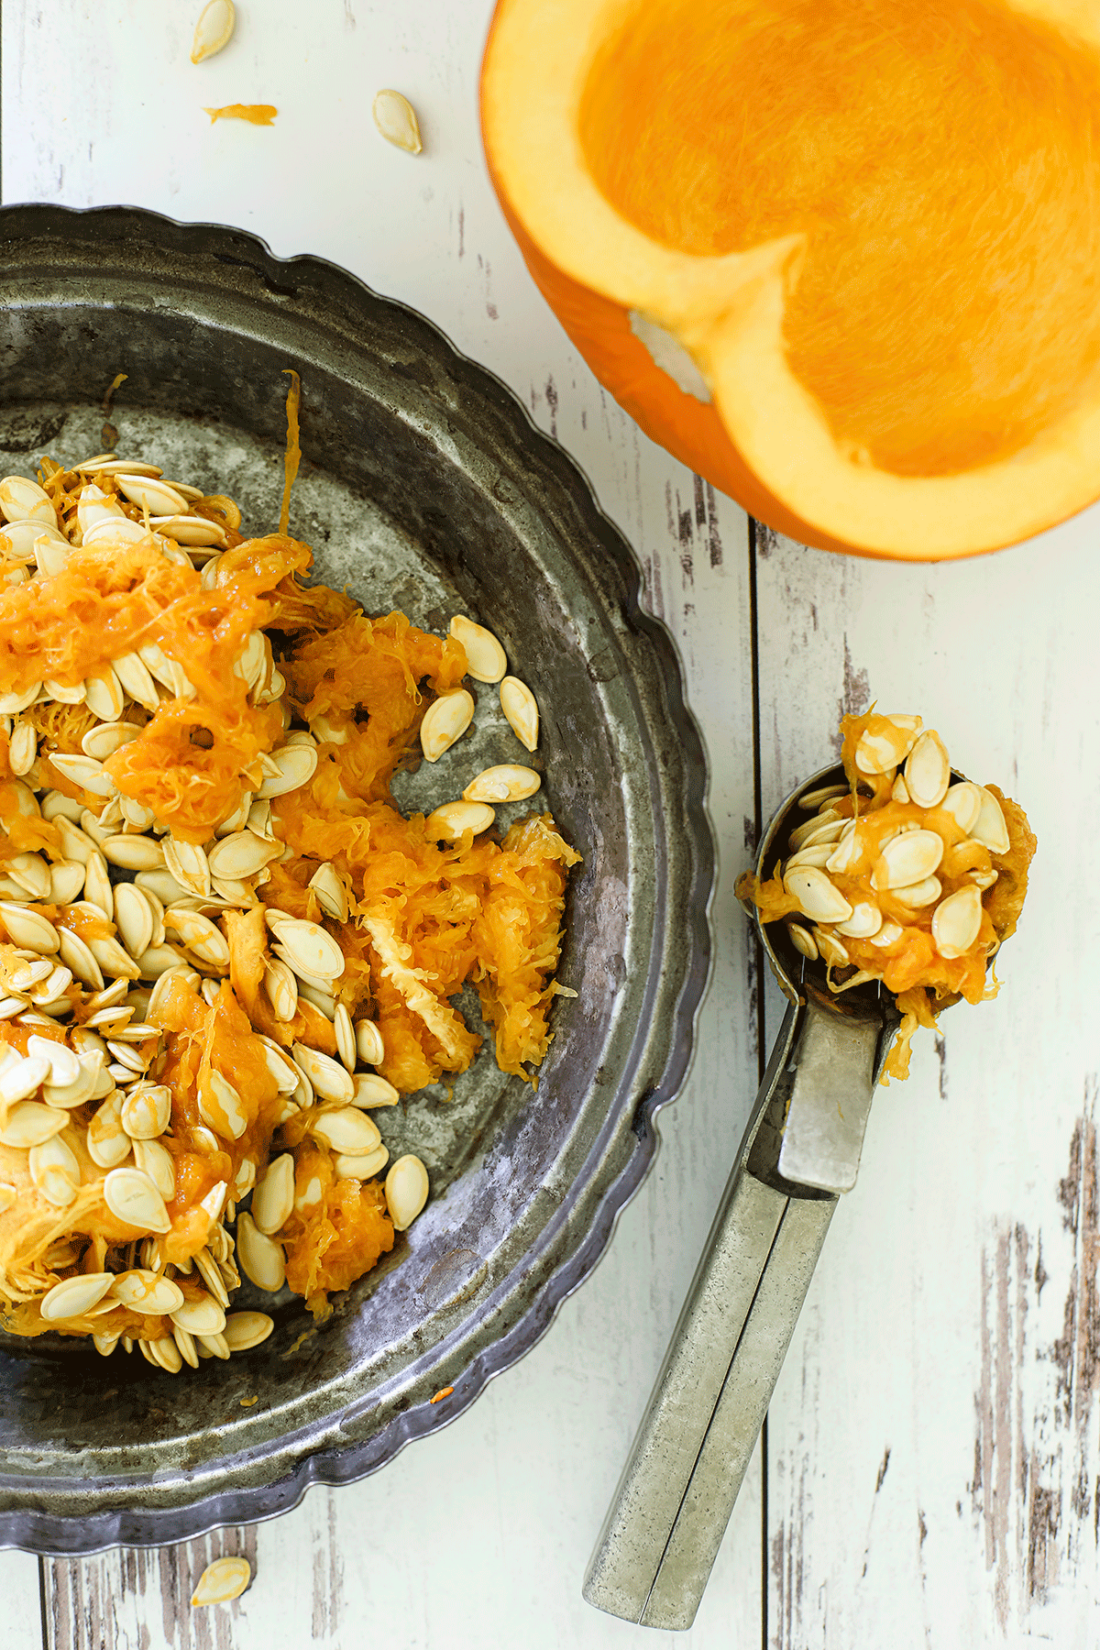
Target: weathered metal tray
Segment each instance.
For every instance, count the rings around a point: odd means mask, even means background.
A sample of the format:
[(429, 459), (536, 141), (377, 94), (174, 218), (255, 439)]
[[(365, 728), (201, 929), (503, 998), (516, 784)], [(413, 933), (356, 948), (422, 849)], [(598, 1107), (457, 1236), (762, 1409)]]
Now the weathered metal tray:
[[(295, 1505), (311, 1482), (349, 1482), (382, 1466), (407, 1442), (452, 1419), (543, 1334), (560, 1302), (591, 1270), (655, 1153), (652, 1114), (683, 1082), (710, 951), (706, 915), (714, 858), (704, 809), (705, 761), (667, 632), (638, 608), (639, 568), (569, 457), (534, 428), (516, 398), (421, 317), (314, 258), (278, 261), (251, 235), (120, 208), (80, 213), (36, 205), (0, 210), (0, 473), (32, 473), (43, 452), (71, 462), (103, 448), (103, 396), (117, 373), (127, 373), (110, 410), (120, 451), (237, 498), (251, 532), (274, 529), (281, 495), (286, 367), (301, 372), (303, 470), (294, 494), (290, 530), (314, 547), (319, 578), (349, 588), (371, 612), (401, 606), (415, 621), (441, 629), (461, 609), (492, 626), (541, 703), (545, 798), (585, 861), (575, 874), (561, 977), (579, 996), (558, 1003), (554, 1041), (536, 1090), (502, 1077), (486, 1050), (450, 1096), (440, 1087), (384, 1115), (391, 1151), (414, 1145), (431, 1171), (432, 1202), (386, 1263), (341, 1299), (334, 1318), (317, 1330), (296, 1298), (262, 1299), (278, 1326), (264, 1347), (172, 1377), (118, 1351), (107, 1361), (56, 1335), (29, 1342), (0, 1336), (0, 1543), (60, 1554), (177, 1541), (220, 1524), (268, 1518)], [(479, 745), (407, 780), (404, 803), (447, 801), (486, 760), (515, 759), (515, 744), (482, 688)]]

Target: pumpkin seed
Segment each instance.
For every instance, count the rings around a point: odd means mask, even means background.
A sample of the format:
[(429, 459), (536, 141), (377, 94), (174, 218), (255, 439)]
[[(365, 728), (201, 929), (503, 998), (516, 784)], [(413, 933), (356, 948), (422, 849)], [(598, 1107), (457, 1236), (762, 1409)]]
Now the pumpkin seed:
[[(18, 1149), (28, 1149), (44, 1143), (67, 1126), (69, 1114), (36, 1101), (22, 1100), (12, 1106), (0, 1128), (0, 1144)], [(4, 1083), (0, 1078), (0, 1097)]]
[(240, 1093), (233, 1084), (215, 1069), (211, 1068), (204, 1083), (200, 1078), (198, 1102), (200, 1114), (207, 1125), (223, 1138), (239, 1139), (248, 1127), (248, 1118), (243, 1108)]
[(59, 942), (58, 932), (45, 916), (37, 912), (24, 909), (12, 902), (2, 901), (0, 905), (0, 917), (12, 942), (18, 946), (47, 955), (59, 951)]
[(209, 1295), (204, 1293), (185, 1298), (181, 1306), (170, 1314), (173, 1323), (191, 1334), (216, 1335), (224, 1331), (226, 1316), (221, 1305)]
[(944, 846), (943, 839), (933, 830), (919, 829), (900, 832), (884, 841), (879, 858), (875, 863), (871, 876), (871, 887), (877, 890), (897, 890), (922, 882), (936, 871), (943, 857)]
[(514, 764), (501, 764), (484, 770), (465, 788), (462, 794), (465, 801), (496, 803), (523, 800), (535, 794), (541, 786), (541, 777), (534, 769)]
[(18, 476), (9, 476), (0, 481), (0, 513), (5, 521), (36, 520), (57, 528), (57, 515), (50, 497), (40, 485), (26, 478)]
[(85, 898), (98, 908), (108, 920), (112, 920), (114, 915), (114, 896), (105, 858), (98, 849), (93, 849), (88, 858), (85, 869)]
[(490, 630), (463, 615), (456, 615), (450, 621), (449, 634), (462, 645), (466, 654), (467, 672), (474, 680), (490, 684), (500, 682), (508, 668), (505, 651), (498, 639)]
[(210, 867), (204, 850), (198, 845), (185, 842), (170, 836), (163, 840), (164, 862), (169, 873), (187, 890), (202, 897), (209, 896), (211, 890)]
[(81, 1179), (79, 1163), (70, 1146), (57, 1135), (30, 1148), (28, 1159), (29, 1173), (35, 1186), (52, 1206), (60, 1208), (66, 1207), (75, 1200)]
[(227, 968), (229, 964), (229, 948), (226, 939), (214, 922), (200, 913), (183, 909), (178, 906), (170, 906), (165, 910), (164, 917), (165, 926), (179, 934), (182, 942), (195, 956), (214, 967)]
[(353, 1073), (357, 1062), (357, 1048), (355, 1032), (349, 1011), (344, 1004), (337, 1004), (332, 1016), (339, 1058), (349, 1073)]
[(49, 869), (50, 885), (45, 901), (58, 905), (68, 905), (78, 898), (83, 888), (84, 878), (84, 868), (78, 861), (65, 859), (54, 863)]
[(428, 708), (421, 722), (419, 736), (423, 755), (428, 762), (434, 763), (465, 733), (473, 720), (474, 702), (471, 693), (461, 688), (440, 696)]
[(283, 1226), (293, 1209), (295, 1168), (293, 1156), (288, 1152), (272, 1159), (264, 1175), (257, 1184), (253, 1193), (251, 1211), (257, 1230), (266, 1235), (274, 1234)]
[(982, 915), (981, 895), (978, 887), (970, 883), (945, 898), (938, 904), (932, 916), (932, 936), (941, 955), (946, 958), (962, 957), (971, 949), (978, 937)]
[[(224, 1310), (229, 1304), (229, 1295), (214, 1255), (209, 1248), (197, 1252), (194, 1258), (194, 1264), (212, 1296)], [(211, 1246), (224, 1240), (227, 1244), (231, 1242), (223, 1227), (215, 1227), (210, 1236)], [(225, 1252), (228, 1258), (229, 1251), (227, 1248)]]
[(107, 665), (103, 670), (84, 680), (84, 697), (89, 709), (107, 725), (115, 724), (125, 708), (125, 695), (118, 677), (111, 666)]
[(150, 1177), (166, 1204), (175, 1195), (176, 1185), (175, 1160), (170, 1151), (157, 1139), (133, 1138), (133, 1150), (136, 1167)]
[(41, 1316), (47, 1321), (58, 1321), (79, 1317), (103, 1299), (115, 1281), (115, 1275), (110, 1272), (93, 1272), (65, 1279), (52, 1287), (40, 1301)]
[(142, 969), (139, 962), (129, 956), (121, 944), (111, 936), (107, 938), (92, 938), (87, 942), (88, 946), (104, 974), (115, 980), (141, 978)]
[(285, 1256), (282, 1247), (271, 1237), (259, 1231), (251, 1215), (244, 1211), (237, 1219), (237, 1254), (244, 1272), (253, 1284), (267, 1292), (276, 1292), (282, 1288), (285, 1281)]
[(382, 1138), (375, 1123), (361, 1110), (349, 1105), (330, 1111), (323, 1111), (316, 1116), (311, 1125), (311, 1133), (322, 1140), (335, 1152), (362, 1155), (374, 1151)]
[(114, 672), (123, 689), (129, 697), (150, 712), (155, 712), (159, 707), (160, 700), (155, 683), (146, 666), (136, 652), (129, 652), (116, 658), (112, 662)]
[(787, 892), (798, 899), (801, 912), (816, 922), (844, 922), (852, 915), (852, 906), (833, 884), (822, 869), (805, 865), (784, 876), (784, 885)]
[(116, 483), (121, 493), (131, 502), (152, 514), (171, 515), (186, 512), (187, 501), (162, 479), (144, 476), (133, 472), (121, 473), (116, 474)]
[(48, 1078), (50, 1073), (50, 1062), (41, 1056), (32, 1054), (29, 1058), (17, 1056), (6, 1063), (0, 1075), (0, 1101), (7, 1105), (24, 1100), (36, 1092)]
[(404, 1231), (410, 1226), (425, 1206), (429, 1191), (428, 1175), (424, 1163), (415, 1154), (405, 1154), (391, 1166), (385, 1181), (385, 1199), (395, 1230)]
[[(144, 1315), (170, 1315), (183, 1305), (185, 1298), (180, 1286), (162, 1273), (145, 1268), (136, 1268), (116, 1276), (112, 1293), (117, 1301), (131, 1310)], [(121, 1175), (136, 1175), (136, 1170), (120, 1170), (114, 1172)]]
[[(178, 514), (150, 517), (150, 526), (186, 548), (226, 547), (227, 539), (224, 531), (219, 524), (202, 517)], [(179, 490), (177, 484), (173, 484), (175, 491)]]
[(120, 1120), (125, 1133), (133, 1140), (147, 1141), (156, 1139), (163, 1134), (171, 1122), (172, 1110), (172, 1091), (167, 1085), (138, 1085), (123, 1100), (120, 1112)]
[(1003, 811), (996, 797), (986, 787), (979, 787), (981, 799), (979, 813), (970, 830), (970, 835), (997, 856), (1008, 854), (1011, 845)]
[(193, 1337), (200, 1357), (206, 1357), (213, 1356), (223, 1360), (228, 1360), (230, 1353), (224, 1335), (210, 1337), (200, 1336)]
[(107, 452), (93, 457), (71, 467), (74, 472), (80, 474), (103, 474), (111, 476), (121, 473), (128, 473), (140, 476), (153, 477), (162, 475), (161, 469), (154, 465), (140, 462), (133, 462), (119, 457), (116, 453)]
[(814, 935), (820, 955), (828, 967), (846, 967), (850, 961), (849, 953), (841, 940), (831, 933), (821, 928), (815, 928)]
[(351, 1103), (360, 1109), (369, 1110), (396, 1105), (400, 1099), (400, 1093), (393, 1084), (375, 1072), (356, 1073), (354, 1080), (354, 1091)]
[(32, 723), (22, 720), (17, 723), (11, 736), (8, 759), (11, 772), (17, 776), (25, 775), (34, 764), (37, 754), (37, 732)]
[(102, 721), (84, 735), (81, 742), (82, 751), (93, 759), (104, 762), (124, 745), (138, 738), (142, 730), (132, 722)]
[(120, 937), (131, 956), (138, 957), (150, 948), (153, 943), (156, 920), (153, 908), (144, 892), (131, 883), (119, 883), (114, 892), (114, 915)]
[(413, 154), (420, 153), (423, 146), (416, 113), (410, 102), (400, 93), (391, 89), (383, 89), (378, 92), (373, 100), (372, 113), (377, 128), (386, 141)]
[(42, 682), (38, 681), (22, 692), (11, 692), (0, 694), (0, 714), (13, 715), (20, 713), (36, 701), (42, 688)]
[(57, 931), (60, 955), (64, 963), (81, 983), (95, 991), (104, 987), (104, 977), (99, 964), (87, 943), (81, 936), (70, 930), (62, 928)]
[(152, 1362), (169, 1373), (178, 1373), (182, 1367), (182, 1356), (173, 1338), (165, 1336), (141, 1344), (149, 1347)]
[(173, 1324), (172, 1335), (182, 1360), (193, 1368), (198, 1368), (200, 1361), (194, 1337), (187, 1331), (177, 1325)]
[[(224, 1556), (214, 1561), (204, 1570), (191, 1599), (192, 1608), (228, 1602), (244, 1593), (251, 1581), (251, 1567), (245, 1558), (238, 1556)], [(212, 0), (213, 5), (220, 0)]]
[(350, 914), (348, 894), (341, 876), (330, 862), (320, 866), (310, 879), (308, 886), (314, 891), (325, 915), (339, 922), (347, 922)]
[(261, 1034), (259, 1038), (263, 1048), (268, 1069), (280, 1093), (292, 1093), (297, 1086), (298, 1072), (293, 1062), (271, 1038)]
[(789, 848), (796, 853), (806, 848), (820, 844), (836, 842), (851, 822), (830, 809), (810, 818), (790, 833)]
[(5, 862), (5, 869), (10, 877), (33, 899), (42, 900), (47, 899), (50, 888), (50, 871), (44, 860), (37, 854), (28, 851), (17, 854), (11, 859)]
[(802, 866), (813, 866), (821, 869), (828, 866), (835, 850), (832, 841), (813, 845), (794, 854), (784, 863), (783, 874)]
[(789, 937), (795, 949), (810, 960), (816, 960), (818, 953), (818, 948), (812, 933), (800, 923), (789, 921), (787, 925)]
[(824, 804), (829, 804), (835, 799), (848, 794), (848, 786), (844, 784), (837, 784), (823, 786), (802, 794), (799, 799), (798, 805), (801, 810), (815, 811)]
[(270, 1336), (275, 1326), (272, 1318), (264, 1313), (256, 1311), (242, 1311), (228, 1315), (223, 1333), (227, 1344), (232, 1352), (248, 1350), (260, 1344)]
[(471, 831), (475, 836), (490, 828), (495, 821), (495, 811), (485, 802), (454, 801), (436, 808), (425, 818), (425, 828), (428, 835), (437, 840), (459, 841), (467, 831)]
[(930, 729), (920, 734), (913, 746), (905, 763), (904, 782), (910, 800), (925, 809), (938, 806), (946, 794), (951, 776), (950, 764), (947, 751), (937, 732)]
[(108, 1207), (115, 1216), (126, 1225), (142, 1230), (166, 1233), (171, 1227), (164, 1200), (150, 1176), (137, 1168), (113, 1168), (107, 1175), (104, 1182), (104, 1196)]
[(272, 752), (272, 760), (276, 770), (274, 774), (267, 773), (255, 794), (261, 799), (267, 799), (288, 793), (299, 788), (311, 779), (316, 769), (318, 758), (315, 746), (289, 745)]
[(354, 1028), (359, 1059), (366, 1065), (378, 1066), (384, 1058), (384, 1045), (380, 1029), (375, 1022), (364, 1019), (356, 1022)]
[(353, 1079), (343, 1065), (334, 1059), (299, 1042), (293, 1045), (292, 1051), (295, 1062), (305, 1074), (316, 1094), (325, 1100), (347, 1104), (351, 1100), (354, 1090)]
[(30, 1058), (44, 1059), (49, 1069), (43, 1081), (61, 1086), (75, 1082), (82, 1075), (80, 1061), (74, 1050), (55, 1040), (32, 1035), (27, 1042), (27, 1054)]
[(108, 798), (115, 794), (116, 787), (111, 776), (100, 762), (83, 755), (54, 752), (50, 759), (53, 765), (67, 780), (93, 795)]
[(534, 752), (537, 748), (539, 732), (539, 711), (534, 695), (524, 682), (513, 676), (508, 675), (501, 680), (499, 690), (500, 703), (504, 716), (517, 737), (529, 752)]
[(263, 986), (276, 1018), (284, 1023), (293, 1019), (297, 1011), (298, 995), (298, 985), (292, 970), (280, 959), (266, 958), (264, 967)]
[(389, 1160), (389, 1151), (385, 1145), (381, 1144), (372, 1152), (365, 1155), (339, 1154), (334, 1159), (335, 1172), (339, 1178), (369, 1179), (381, 1172)]
[(916, 909), (932, 904), (939, 899), (942, 892), (942, 886), (937, 876), (931, 875), (913, 884), (891, 890), (893, 898), (908, 907)]
[(868, 775), (886, 774), (902, 763), (914, 745), (922, 720), (919, 716), (905, 715), (893, 715), (885, 718), (889, 726), (877, 732), (864, 731), (856, 745), (854, 763), (857, 770)]
[[(281, 955), (293, 970), (307, 978), (313, 976), (321, 981), (322, 985), (343, 975), (345, 967), (344, 955), (337, 941), (320, 925), (304, 919), (288, 918), (275, 928)], [(0, 914), (5, 909), (0, 904)]]

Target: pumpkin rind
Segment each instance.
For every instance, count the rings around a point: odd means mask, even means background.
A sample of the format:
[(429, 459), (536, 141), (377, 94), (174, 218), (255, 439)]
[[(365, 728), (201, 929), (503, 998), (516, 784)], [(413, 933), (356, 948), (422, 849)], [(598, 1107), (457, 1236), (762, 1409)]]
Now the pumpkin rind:
[[(1074, 405), (1071, 385), (1063, 414), (1011, 452), (952, 474), (895, 474), (837, 436), (821, 405), (792, 372), (783, 322), (809, 237), (793, 232), (735, 252), (700, 257), (642, 233), (600, 189), (585, 156), (580, 113), (592, 70), (609, 37), (650, 0), (499, 0), (481, 81), (483, 126), (490, 171), (512, 230), (539, 288), (596, 374), (649, 435), (769, 525), (816, 547), (903, 559), (929, 560), (983, 553), (1034, 535), (1091, 503), (1100, 493), (1100, 384), (1093, 377)], [(633, 330), (640, 315), (684, 345), (712, 392), (708, 403), (678, 387)], [(1080, 37), (1096, 27), (1072, 0), (1032, 0), (1028, 13), (1064, 28), (1079, 76), (1093, 71)], [(1067, 321), (1066, 361), (1075, 342)]]

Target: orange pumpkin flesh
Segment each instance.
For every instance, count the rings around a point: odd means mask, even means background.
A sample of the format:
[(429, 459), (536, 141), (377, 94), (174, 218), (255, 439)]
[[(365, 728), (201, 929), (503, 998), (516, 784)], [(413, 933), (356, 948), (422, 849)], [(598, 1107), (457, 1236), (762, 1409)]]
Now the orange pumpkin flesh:
[[(650, 434), (770, 524), (820, 547), (923, 560), (977, 553), (1030, 535), (1083, 507), (1100, 492), (1100, 65), (1096, 39), (1070, 33), (1075, 0), (1032, 0), (1033, 16), (990, 0), (956, 0), (948, 9), (920, 0), (705, 0), (556, 0), (500, 0), (483, 69), (483, 120), (488, 161), (506, 212), (538, 284), (594, 370)], [(697, 382), (691, 394), (660, 367), (663, 334)]]

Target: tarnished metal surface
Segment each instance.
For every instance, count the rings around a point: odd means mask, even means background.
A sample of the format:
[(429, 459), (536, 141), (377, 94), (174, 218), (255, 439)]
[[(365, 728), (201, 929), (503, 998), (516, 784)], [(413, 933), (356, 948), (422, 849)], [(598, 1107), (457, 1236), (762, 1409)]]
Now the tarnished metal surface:
[[(395, 606), (438, 628), (459, 608), (491, 625), (540, 700), (546, 802), (585, 858), (572, 887), (561, 978), (580, 994), (558, 1006), (554, 1041), (535, 1092), (501, 1076), (486, 1053), (448, 1096), (441, 1087), (387, 1115), (387, 1138), (414, 1143), (431, 1170), (434, 1199), (389, 1260), (341, 1300), (334, 1318), (318, 1331), (292, 1296), (276, 1304), (277, 1333), (258, 1351), (173, 1378), (118, 1353), (108, 1362), (59, 1337), (0, 1342), (0, 1541), (58, 1553), (174, 1541), (219, 1524), (269, 1517), (295, 1504), (310, 1482), (346, 1482), (370, 1472), (445, 1419), (427, 1400), (454, 1383), (463, 1404), (532, 1345), (605, 1248), (616, 1215), (653, 1159), (652, 1113), (683, 1081), (709, 954), (706, 913), (714, 860), (703, 804), (706, 766), (667, 633), (637, 608), (639, 572), (625, 541), (599, 511), (581, 474), (495, 378), (463, 358), (423, 319), (316, 259), (277, 260), (252, 236), (121, 209), (79, 213), (30, 206), (0, 211), (0, 465), (29, 474), (44, 451), (71, 460), (101, 449), (102, 397), (116, 372), (128, 373), (111, 412), (121, 449), (236, 497), (253, 532), (275, 527), (281, 484), (287, 366), (303, 375), (302, 472), (294, 494), (290, 530), (315, 548), (318, 577), (347, 587), (373, 611)], [(481, 689), (476, 761), (515, 751), (488, 689)], [(439, 769), (408, 777), (402, 801), (445, 800)]]

